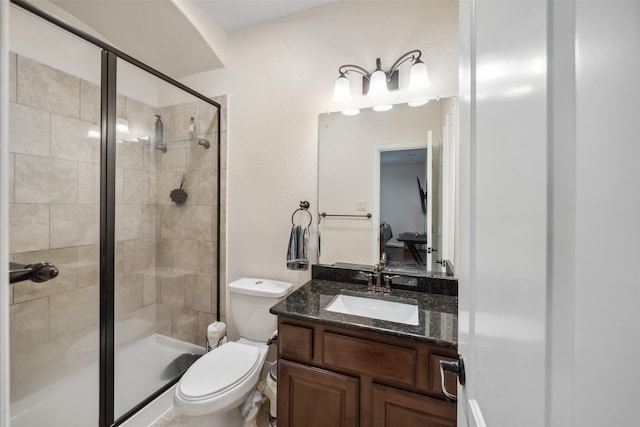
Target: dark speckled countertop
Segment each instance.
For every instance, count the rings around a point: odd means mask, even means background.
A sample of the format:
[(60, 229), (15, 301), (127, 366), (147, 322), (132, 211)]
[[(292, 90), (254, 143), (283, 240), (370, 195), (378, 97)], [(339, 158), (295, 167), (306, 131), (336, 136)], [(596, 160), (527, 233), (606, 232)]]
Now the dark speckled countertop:
[[(372, 332), (423, 342), (433, 345), (457, 350), (457, 314), (458, 304), (457, 297), (412, 291), (400, 290), (395, 289), (391, 295), (371, 295), (366, 293), (366, 285), (313, 279), (305, 284), (270, 309), (271, 313), (280, 316), (332, 325), (350, 329)], [(341, 293), (349, 295), (388, 300), (419, 305), (419, 324), (415, 326), (328, 311), (323, 308), (331, 302), (334, 296)]]

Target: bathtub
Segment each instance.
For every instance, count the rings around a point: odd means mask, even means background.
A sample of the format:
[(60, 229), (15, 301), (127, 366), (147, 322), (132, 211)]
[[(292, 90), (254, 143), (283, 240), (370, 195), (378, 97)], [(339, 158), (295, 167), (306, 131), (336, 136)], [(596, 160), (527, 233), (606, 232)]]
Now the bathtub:
[[(99, 365), (95, 363), (73, 373), (39, 391), (11, 404), (11, 427), (33, 427), (37, 426), (60, 427), (87, 427), (98, 426), (99, 400)], [(184, 353), (202, 354), (205, 348), (157, 334), (153, 334), (141, 340), (120, 346), (115, 357), (115, 409), (116, 419), (134, 407), (166, 383), (162, 378), (162, 372), (175, 358)], [(156, 411), (162, 411), (157, 415), (153, 415), (152, 421), (172, 406), (172, 401), (166, 397), (155, 402)]]

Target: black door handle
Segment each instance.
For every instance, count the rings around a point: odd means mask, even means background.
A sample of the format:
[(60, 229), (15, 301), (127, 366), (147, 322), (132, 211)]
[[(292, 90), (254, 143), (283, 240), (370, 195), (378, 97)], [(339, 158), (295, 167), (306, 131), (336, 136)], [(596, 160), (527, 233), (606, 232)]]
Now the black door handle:
[(59, 271), (53, 264), (46, 262), (41, 262), (39, 263), (22, 266), (18, 264), (10, 263), (9, 278), (11, 284), (27, 280), (30, 280), (34, 282), (45, 282), (58, 276)]

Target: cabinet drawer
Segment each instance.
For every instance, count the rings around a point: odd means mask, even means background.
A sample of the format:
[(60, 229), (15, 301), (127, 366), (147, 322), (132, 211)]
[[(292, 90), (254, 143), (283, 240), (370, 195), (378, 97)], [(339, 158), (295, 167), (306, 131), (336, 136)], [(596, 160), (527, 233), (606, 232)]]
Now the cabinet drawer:
[(372, 378), (410, 385), (415, 385), (416, 349), (380, 343), (332, 333), (324, 331), (323, 338), (323, 361), (325, 366), (372, 376)]
[(281, 323), (278, 329), (278, 343), (280, 355), (304, 361), (310, 361), (312, 358), (313, 329), (309, 328)]
[[(444, 398), (441, 387), (440, 362), (442, 360), (455, 363), (456, 359), (448, 357), (432, 354), (430, 357), (430, 390), (435, 393), (437, 393)], [(454, 395), (457, 395), (457, 376), (450, 372), (445, 372), (446, 384), (446, 388), (448, 392)]]
[(372, 390), (371, 411), (372, 427), (456, 427), (457, 422), (457, 409), (455, 404), (443, 402), (413, 393), (408, 392), (377, 384), (373, 384)]

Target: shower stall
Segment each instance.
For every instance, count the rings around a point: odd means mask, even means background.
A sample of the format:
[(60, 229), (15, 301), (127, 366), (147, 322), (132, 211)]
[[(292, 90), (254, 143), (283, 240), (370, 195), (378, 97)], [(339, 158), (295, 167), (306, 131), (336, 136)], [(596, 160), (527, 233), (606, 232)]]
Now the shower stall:
[[(221, 207), (226, 165), (221, 155), (226, 129), (222, 120), (225, 97), (212, 99), (200, 94), (97, 39), (71, 27), (21, 1), (11, 1), (9, 121), (10, 181), (10, 259), (13, 276), (10, 292), (11, 426), (118, 426), (178, 381), (182, 373), (204, 350), (207, 324), (224, 317), (220, 292), (223, 269), (221, 262)], [(40, 263), (49, 262), (58, 273), (29, 280), (29, 273)]]

